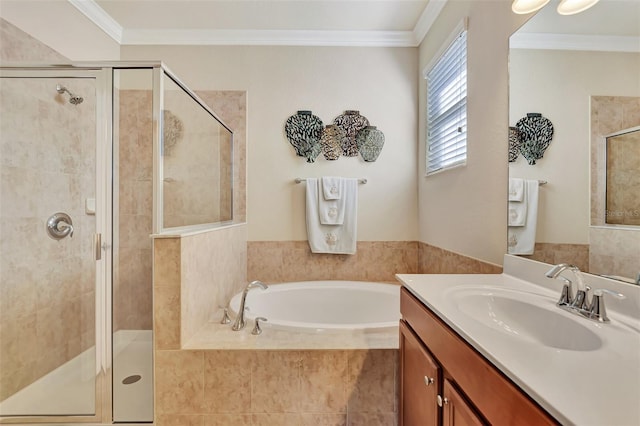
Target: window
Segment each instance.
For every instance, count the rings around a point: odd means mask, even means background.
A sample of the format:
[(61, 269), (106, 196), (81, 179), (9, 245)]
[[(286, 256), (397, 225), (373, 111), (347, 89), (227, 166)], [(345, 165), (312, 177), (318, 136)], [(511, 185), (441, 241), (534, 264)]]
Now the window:
[(427, 71), (425, 76), (427, 81), (427, 131), (426, 174), (429, 175), (450, 168), (466, 164), (467, 139), (466, 106), (467, 91), (466, 26), (463, 22), (455, 33), (455, 38), (433, 65)]

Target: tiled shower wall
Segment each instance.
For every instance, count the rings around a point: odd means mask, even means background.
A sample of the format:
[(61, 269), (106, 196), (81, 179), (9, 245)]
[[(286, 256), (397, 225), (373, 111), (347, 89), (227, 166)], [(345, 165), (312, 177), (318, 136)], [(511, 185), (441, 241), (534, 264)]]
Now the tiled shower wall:
[(118, 119), (118, 169), (119, 193), (117, 198), (118, 208), (117, 223), (115, 227), (117, 241), (116, 245), (117, 249), (113, 277), (113, 331), (123, 330), (150, 330), (152, 326), (152, 242), (150, 238), (152, 227), (152, 93), (148, 90), (118, 90), (116, 99), (119, 108)]
[[(0, 399), (4, 399), (77, 355), (95, 343), (95, 263), (89, 254), (95, 225), (95, 217), (85, 213), (84, 205), (86, 198), (95, 198), (95, 137), (96, 133), (94, 83), (91, 79), (15, 78), (1, 82), (0, 105), (0, 199), (2, 203), (0, 214), (0, 325)], [(48, 236), (45, 225), (48, 217), (57, 212), (64, 212), (70, 215), (75, 228), (73, 235), (56, 241)], [(84, 96), (84, 103), (72, 106), (66, 97), (56, 94), (57, 83), (69, 86), (74, 93)]]
[[(590, 244), (589, 261), (589, 269), (590, 273), (619, 275), (634, 279), (639, 275), (640, 230), (632, 229), (593, 228), (604, 224), (605, 202), (605, 156), (603, 136), (640, 125), (640, 97), (604, 96), (591, 96), (591, 227), (589, 233)], [(640, 159), (631, 157), (627, 160), (640, 163)]]

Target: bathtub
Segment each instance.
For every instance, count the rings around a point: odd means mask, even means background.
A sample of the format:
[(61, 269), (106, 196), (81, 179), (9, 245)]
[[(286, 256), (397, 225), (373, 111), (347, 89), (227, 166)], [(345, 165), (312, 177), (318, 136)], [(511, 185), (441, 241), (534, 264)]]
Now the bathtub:
[[(257, 288), (250, 290), (245, 303), (247, 327), (252, 327), (256, 317), (265, 317), (269, 321), (261, 323), (261, 327), (293, 331), (327, 333), (345, 331), (381, 331), (397, 328), (400, 317), (400, 309), (399, 302), (400, 286), (396, 285), (371, 282), (347, 281), (305, 281), (269, 285), (267, 291)], [(230, 309), (235, 316), (239, 309), (241, 292), (230, 300)]]

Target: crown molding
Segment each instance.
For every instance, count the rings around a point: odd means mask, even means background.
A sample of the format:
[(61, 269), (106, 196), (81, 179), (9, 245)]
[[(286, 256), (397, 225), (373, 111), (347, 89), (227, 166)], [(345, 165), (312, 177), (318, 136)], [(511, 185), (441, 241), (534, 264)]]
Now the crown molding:
[(448, 0), (430, 0), (418, 20), (413, 30), (415, 46), (420, 45), (426, 36), (426, 35), (437, 19)]
[(124, 29), (93, 0), (67, 0), (102, 30), (121, 45), (276, 45), (299, 46), (353, 46), (376, 47), (418, 47), (444, 7), (448, 0), (430, 0), (418, 20), (413, 30), (409, 31), (322, 31), (300, 30), (165, 30)]
[(122, 45), (123, 33), (123, 27), (116, 21), (93, 0), (67, 0), (72, 5), (118, 43)]
[(126, 45), (270, 45), (293, 46), (342, 46), (411, 47), (415, 46), (413, 31), (322, 31), (300, 30), (164, 30), (125, 30), (121, 44)]
[(640, 53), (640, 37), (628, 36), (583, 35), (560, 34), (544, 33), (516, 33), (510, 37), (510, 48), (520, 49), (565, 50), (600, 51), (613, 52), (633, 52)]

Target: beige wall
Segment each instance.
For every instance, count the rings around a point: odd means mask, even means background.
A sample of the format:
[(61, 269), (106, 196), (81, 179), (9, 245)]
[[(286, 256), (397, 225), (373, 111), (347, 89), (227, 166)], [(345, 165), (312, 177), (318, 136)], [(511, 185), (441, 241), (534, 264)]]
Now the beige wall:
[[(252, 241), (306, 240), (304, 209), (304, 184), (294, 185), (293, 178), (332, 175), (369, 178), (369, 183), (359, 187), (358, 241), (415, 240), (417, 233), (416, 175), (417, 101), (417, 65), (416, 48), (248, 47), (122, 46), (122, 59), (162, 59), (190, 87), (200, 90), (247, 90), (248, 94), (248, 223), (248, 238)], [(360, 158), (344, 158), (331, 162), (321, 159), (312, 164), (296, 156), (283, 131), (286, 119), (300, 109), (310, 109), (324, 121), (329, 122), (349, 108), (358, 110), (384, 133), (387, 141), (377, 162), (367, 164)]]
[(511, 13), (511, 0), (487, 1), (471, 1), (449, 1), (419, 48), (419, 69), (426, 67), (459, 22), (465, 17), (469, 17), (468, 44), (468, 151), (467, 166), (425, 177), (425, 108), (426, 82), (420, 77), (419, 95), (420, 93), (418, 152), (418, 165), (420, 241), (471, 257), (501, 265), (506, 248), (506, 221), (508, 86), (508, 37), (527, 18)]
[(590, 199), (589, 179), (590, 171), (590, 96), (637, 96), (640, 92), (640, 80), (637, 75), (640, 68), (640, 54), (630, 53), (536, 50), (513, 49), (510, 54), (510, 126), (514, 124), (528, 112), (540, 112), (554, 124), (554, 136), (542, 159), (538, 160), (536, 165), (530, 166), (521, 155), (516, 162), (508, 164), (510, 173), (513, 177), (547, 180), (548, 184), (540, 188), (540, 198), (536, 242), (553, 243), (587, 244), (589, 239)]
[[(48, 46), (73, 61), (119, 60), (120, 55), (120, 45), (100, 29), (68, 2), (64, 1), (36, 0), (3, 0), (0, 9), (0, 17), (10, 22)], [(69, 61), (61, 58), (49, 58), (45, 57), (21, 58), (11, 60), (25, 61), (50, 62), (57, 63)]]

